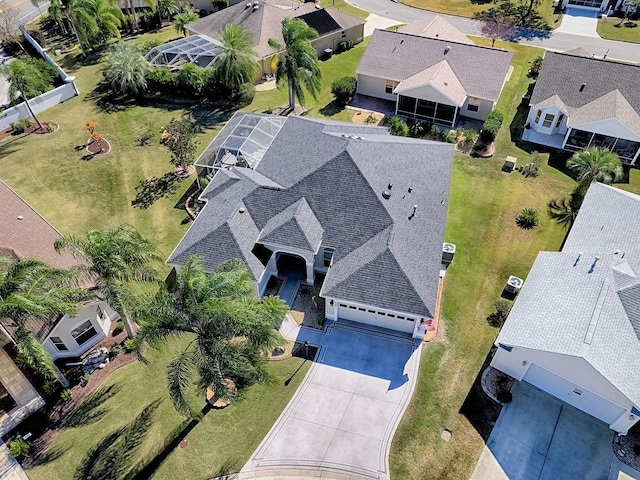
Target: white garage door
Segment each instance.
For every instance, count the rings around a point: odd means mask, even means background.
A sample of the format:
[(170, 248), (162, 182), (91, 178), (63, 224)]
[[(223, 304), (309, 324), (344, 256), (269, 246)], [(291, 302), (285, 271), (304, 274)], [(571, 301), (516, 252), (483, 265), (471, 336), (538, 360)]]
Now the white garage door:
[(604, 398), (585, 388), (573, 383), (566, 379), (536, 364), (531, 364), (523, 379), (528, 382), (585, 412), (603, 421), (608, 424), (612, 423), (617, 417), (626, 411), (625, 408), (609, 400)]
[(413, 333), (414, 326), (416, 319), (415, 317), (409, 317), (382, 312), (374, 309), (359, 307), (353, 305), (342, 303), (338, 303), (338, 317), (344, 319), (404, 332), (409, 333)]

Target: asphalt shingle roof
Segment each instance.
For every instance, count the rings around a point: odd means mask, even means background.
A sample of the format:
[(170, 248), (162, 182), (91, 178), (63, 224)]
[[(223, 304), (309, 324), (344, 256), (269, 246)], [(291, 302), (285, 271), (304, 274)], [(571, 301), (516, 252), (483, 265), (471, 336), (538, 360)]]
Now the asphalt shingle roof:
[(464, 44), (475, 45), (468, 37), (440, 16), (436, 15), (433, 19), (422, 19), (399, 27), (397, 31), (404, 33), (426, 37), (439, 39)]
[(640, 230), (637, 220), (640, 209), (640, 197), (605, 185), (594, 183), (589, 189), (578, 217), (561, 252), (540, 252), (496, 342), (583, 358), (636, 405), (640, 405)]
[(398, 81), (401, 81), (441, 62), (446, 60), (469, 96), (497, 101), (509, 69), (513, 54), (506, 51), (402, 33), (382, 30), (375, 30), (355, 73)]
[[(277, 188), (261, 186), (237, 167), (217, 174), (202, 195), (207, 204), (168, 260), (172, 264), (182, 264), (190, 254), (203, 255), (206, 268), (211, 269), (226, 259), (236, 257), (246, 259), (254, 279), (260, 278), (265, 268), (252, 251), (260, 236), (265, 240), (277, 235), (278, 244), (287, 241), (295, 248), (315, 247), (320, 238), (323, 246), (335, 249), (334, 260), (323, 285), (322, 295), (428, 317), (434, 312), (452, 162), (452, 145), (390, 136), (385, 128), (344, 126), (345, 134), (339, 133), (341, 124), (293, 117), (289, 116), (255, 171), (281, 186)], [(381, 195), (391, 182), (392, 197), (386, 201)], [(410, 218), (414, 205), (418, 205), (416, 217)]]

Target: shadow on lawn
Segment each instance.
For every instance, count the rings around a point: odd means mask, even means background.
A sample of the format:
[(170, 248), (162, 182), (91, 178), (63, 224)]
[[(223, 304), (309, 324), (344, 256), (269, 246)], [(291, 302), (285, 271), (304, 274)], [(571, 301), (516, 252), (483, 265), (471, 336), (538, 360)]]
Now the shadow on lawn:
[(96, 422), (102, 418), (107, 412), (105, 408), (100, 408), (107, 400), (119, 392), (120, 387), (116, 385), (112, 385), (108, 387), (101, 387), (86, 397), (83, 401), (64, 417), (60, 424), (60, 428), (70, 428), (88, 425)]
[(146, 406), (138, 416), (130, 423), (106, 436), (90, 449), (82, 460), (74, 475), (74, 480), (113, 480), (137, 478), (136, 474), (145, 467), (137, 462), (135, 457), (147, 434), (152, 423), (155, 412), (162, 401), (158, 399)]
[(142, 180), (135, 188), (136, 192), (136, 197), (131, 201), (131, 205), (135, 208), (146, 209), (153, 205), (159, 199), (172, 195), (176, 191), (181, 180), (174, 172), (169, 172), (159, 177), (153, 177), (149, 179)]

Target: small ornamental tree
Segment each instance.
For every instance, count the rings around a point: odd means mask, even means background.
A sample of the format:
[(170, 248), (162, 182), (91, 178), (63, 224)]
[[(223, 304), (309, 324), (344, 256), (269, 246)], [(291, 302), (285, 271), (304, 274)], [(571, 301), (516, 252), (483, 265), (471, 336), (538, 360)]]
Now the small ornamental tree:
[(94, 133), (96, 127), (96, 123), (95, 122), (87, 121), (85, 125), (89, 133), (92, 134)]
[(513, 38), (516, 29), (511, 19), (498, 16), (499, 15), (492, 15), (481, 23), (481, 31), (482, 35), (492, 40), (492, 49), (494, 46), (496, 40), (502, 40), (507, 41)]
[(493, 110), (488, 116), (484, 123), (482, 127), (481, 134), (483, 140), (488, 142), (492, 142), (496, 137), (502, 125), (504, 118), (504, 116), (501, 111)]
[(351, 76), (347, 76), (339, 79), (333, 82), (331, 87), (331, 91), (335, 98), (336, 103), (342, 106), (347, 105), (353, 98), (356, 92), (357, 84), (356, 77)]
[(525, 208), (516, 216), (516, 225), (523, 229), (528, 230), (535, 228), (539, 224), (538, 214), (536, 210), (532, 208)]
[(185, 173), (190, 165), (195, 161), (195, 154), (197, 147), (197, 143), (194, 138), (196, 132), (195, 123), (186, 117), (180, 120), (172, 119), (162, 132), (161, 144), (165, 146), (171, 153), (171, 163)]

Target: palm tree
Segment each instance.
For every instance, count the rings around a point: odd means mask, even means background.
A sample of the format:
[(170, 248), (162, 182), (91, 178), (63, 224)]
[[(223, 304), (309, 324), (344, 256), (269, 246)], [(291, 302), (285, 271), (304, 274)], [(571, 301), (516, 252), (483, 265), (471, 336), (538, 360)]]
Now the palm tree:
[(216, 57), (214, 65), (216, 69), (216, 75), (222, 84), (233, 91), (237, 91), (242, 84), (254, 81), (255, 76), (259, 69), (258, 62), (258, 57), (252, 49), (253, 41), (251, 36), (244, 26), (229, 23), (222, 28), (219, 37), (223, 46), (220, 54)]
[(174, 15), (179, 14), (179, 9), (174, 0), (159, 0), (157, 8), (160, 16), (169, 19)]
[(29, 366), (50, 379), (56, 377), (52, 360), (49, 354), (34, 334), (26, 328), (25, 323), (28, 318), (49, 318), (65, 314), (73, 314), (82, 301), (90, 298), (89, 292), (74, 286), (78, 272), (57, 270), (37, 260), (27, 259), (14, 262), (9, 259), (0, 257), (0, 263), (9, 267), (0, 269), (0, 319), (10, 319), (16, 324), (15, 337), (17, 345), (19, 363)]
[(186, 36), (185, 26), (190, 23), (195, 22), (199, 18), (197, 13), (190, 7), (186, 7), (182, 13), (175, 15), (173, 21), (175, 30), (178, 35)]
[(610, 184), (621, 179), (623, 175), (623, 168), (619, 156), (605, 148), (601, 147), (589, 147), (574, 154), (567, 162), (566, 167), (577, 173), (577, 181), (584, 194), (593, 181)]
[(295, 18), (285, 18), (282, 23), (282, 33), (284, 41), (284, 46), (275, 39), (269, 39), (269, 45), (275, 49), (282, 52), (276, 70), (276, 79), (279, 86), (287, 82), (289, 95), (289, 106), (292, 111), (295, 107), (295, 99), (304, 106), (305, 96), (304, 88), (316, 99), (321, 85), (321, 75), (316, 50), (310, 41), (318, 37), (318, 33), (303, 21)]
[(86, 239), (71, 236), (59, 238), (54, 245), (57, 251), (68, 250), (75, 256), (87, 262), (84, 268), (86, 275), (96, 281), (97, 293), (104, 300), (119, 314), (129, 337), (134, 337), (132, 320), (127, 307), (131, 302), (132, 297), (131, 288), (131, 282), (143, 282), (154, 283), (158, 282), (157, 272), (149, 265), (153, 262), (161, 261), (160, 257), (151, 243), (147, 240), (132, 226), (124, 224), (108, 230), (92, 230), (87, 233)]
[(48, 9), (49, 16), (58, 26), (62, 34), (65, 35), (67, 34), (67, 28), (65, 22), (65, 14), (64, 9), (60, 0), (51, 0)]
[(177, 276), (177, 287), (174, 294), (162, 289), (155, 297), (149, 299), (141, 310), (146, 320), (139, 337), (157, 346), (170, 338), (186, 336), (190, 341), (180, 354), (167, 368), (167, 377), (169, 393), (176, 410), (187, 416), (197, 416), (184, 398), (196, 372), (198, 376), (197, 386), (202, 392), (211, 386), (219, 397), (230, 399), (233, 394), (229, 387), (228, 378), (240, 387), (254, 382), (262, 378), (262, 356), (276, 345), (280, 339), (275, 328), (286, 313), (286, 304), (277, 297), (267, 297), (260, 299), (255, 295), (255, 288), (245, 264), (240, 260), (233, 260), (223, 263), (210, 274), (206, 273), (200, 257), (192, 256), (180, 269)]
[(99, 28), (94, 15), (92, 15), (92, 9), (91, 0), (60, 0), (64, 9), (66, 15), (83, 55), (86, 55), (86, 47), (90, 46), (90, 39), (99, 33)]
[(114, 92), (138, 94), (146, 89), (146, 76), (152, 67), (149, 64), (142, 56), (137, 46), (130, 42), (120, 41), (116, 43), (112, 52), (105, 62), (102, 71), (106, 81), (109, 83)]
[(119, 29), (125, 17), (118, 5), (117, 0), (91, 0), (93, 8), (92, 11), (99, 29), (100, 34), (94, 39), (92, 39), (91, 46), (104, 44), (109, 39), (111, 35), (119, 39), (121, 36)]

